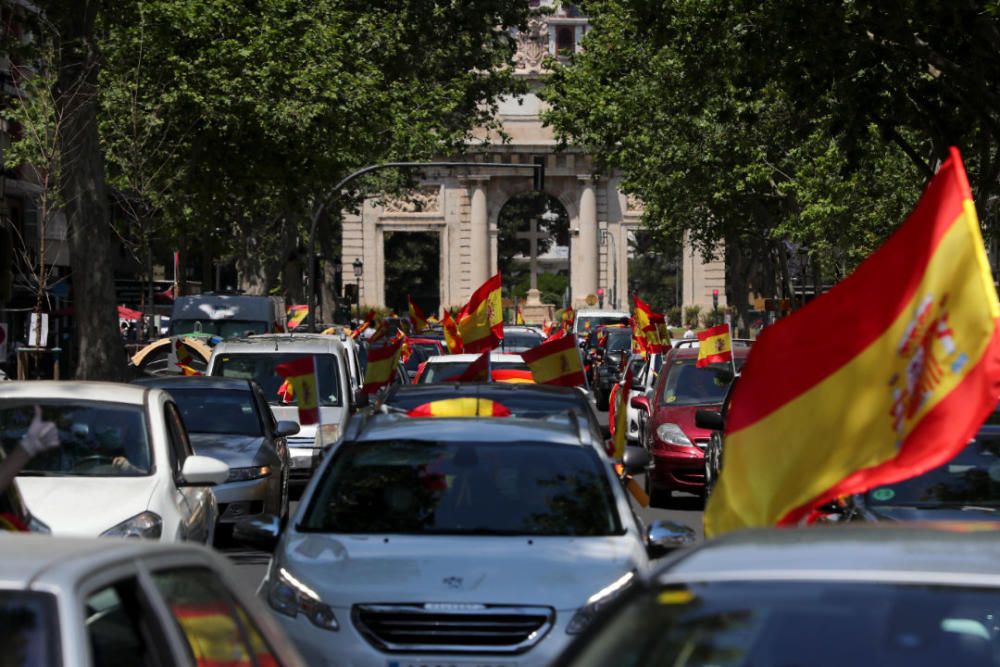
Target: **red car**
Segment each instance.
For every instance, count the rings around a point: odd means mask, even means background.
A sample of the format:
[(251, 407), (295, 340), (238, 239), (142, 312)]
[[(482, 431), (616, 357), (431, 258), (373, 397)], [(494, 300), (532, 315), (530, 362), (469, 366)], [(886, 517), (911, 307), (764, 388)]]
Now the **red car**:
[[(701, 368), (697, 368), (698, 347), (681, 345), (667, 352), (652, 397), (651, 416), (646, 422), (642, 441), (647, 444), (654, 462), (646, 475), (646, 491), (653, 505), (665, 507), (673, 491), (683, 491), (703, 496), (705, 484), (704, 454), (711, 432), (695, 426), (695, 412), (701, 409), (718, 409), (734, 376), (732, 364), (728, 362), (712, 364)], [(750, 350), (748, 345), (739, 345), (734, 342), (733, 352), (737, 369), (742, 366)]]

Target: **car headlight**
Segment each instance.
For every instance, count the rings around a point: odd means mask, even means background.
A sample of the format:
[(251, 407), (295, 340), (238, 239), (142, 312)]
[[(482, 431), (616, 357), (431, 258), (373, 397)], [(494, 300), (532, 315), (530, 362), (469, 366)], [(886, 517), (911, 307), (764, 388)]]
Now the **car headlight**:
[(691, 441), (677, 424), (669, 423), (665, 423), (656, 428), (656, 436), (662, 441), (668, 443), (682, 445), (693, 446)]
[(252, 467), (230, 468), (230, 472), (226, 482), (246, 481), (267, 477), (271, 471), (269, 466), (256, 466)]
[(143, 538), (156, 539), (160, 537), (162, 532), (162, 520), (160, 516), (150, 511), (145, 511), (130, 518), (103, 532), (101, 536), (106, 537)]
[(630, 571), (593, 595), (588, 599), (585, 605), (579, 608), (567, 626), (566, 630), (567, 634), (574, 635), (581, 633), (592, 621), (601, 609), (624, 592), (635, 580), (635, 571)]
[(284, 568), (278, 566), (276, 575), (268, 585), (266, 597), (269, 605), (273, 610), (284, 615), (294, 618), (300, 613), (304, 614), (314, 625), (322, 629), (334, 631), (339, 630), (339, 625), (332, 609), (326, 604), (320, 601), (318, 594), (306, 585), (298, 580)]
[(322, 447), (332, 445), (339, 440), (341, 433), (341, 428), (339, 424), (323, 424), (317, 429), (314, 444), (315, 447)]

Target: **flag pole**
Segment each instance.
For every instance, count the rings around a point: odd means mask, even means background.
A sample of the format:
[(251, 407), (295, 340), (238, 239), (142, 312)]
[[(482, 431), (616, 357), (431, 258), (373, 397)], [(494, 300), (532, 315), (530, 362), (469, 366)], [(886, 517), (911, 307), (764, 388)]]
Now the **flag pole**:
[[(317, 432), (319, 433), (322, 446), (325, 448), (326, 444), (323, 438), (323, 434), (322, 427), (323, 425), (321, 405), (321, 395), (319, 391), (319, 372), (318, 357), (314, 353), (313, 358), (313, 367), (314, 389), (316, 398), (317, 412)], [(343, 397), (345, 401), (346, 404), (346, 397)]]
[(737, 375), (737, 371), (735, 361), (735, 346), (732, 327), (731, 321), (727, 322), (727, 326), (730, 340), (730, 358), (732, 366), (733, 375), (733, 379), (735, 379)]

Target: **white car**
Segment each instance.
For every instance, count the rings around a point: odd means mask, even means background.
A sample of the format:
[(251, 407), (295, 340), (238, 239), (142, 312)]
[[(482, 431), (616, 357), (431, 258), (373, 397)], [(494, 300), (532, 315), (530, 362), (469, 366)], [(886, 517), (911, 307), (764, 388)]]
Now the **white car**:
[(593, 309), (581, 309), (576, 312), (573, 327), (573, 331), (579, 339), (581, 334), (596, 330), (597, 326), (616, 324), (620, 323), (623, 319), (628, 320), (631, 316), (628, 311), (605, 310)]
[[(649, 560), (667, 548), (656, 536), (664, 524), (653, 524), (645, 534), (632, 512), (624, 489), (585, 417), (571, 412), (543, 419), (505, 418), (410, 418), (395, 413), (354, 419), (343, 441), (327, 456), (275, 549), (282, 525), (275, 519), (251, 519), (236, 525), (235, 538), (275, 552), (260, 592), (310, 665), (350, 665), (354, 667), (385, 667), (393, 665), (549, 665), (575, 634), (585, 631), (597, 612), (647, 569)], [(640, 458), (625, 463), (633, 471), (649, 462), (645, 451), (630, 447)]]
[[(325, 447), (329, 447), (339, 440), (350, 414), (353, 400), (348, 372), (350, 362), (344, 345), (336, 336), (317, 334), (273, 334), (221, 341), (213, 350), (206, 373), (210, 375), (255, 380), (261, 387), (277, 421), (293, 421), (300, 424), (300, 432), (287, 438), (292, 466), (289, 479), (292, 486), (301, 487), (308, 481), (319, 462)], [(320, 424), (301, 425), (296, 399), (281, 390), (285, 380), (274, 370), (277, 365), (293, 361), (303, 357), (313, 357), (317, 374)]]
[[(452, 354), (432, 357), (426, 361), (416, 380), (418, 384), (447, 382), (462, 374), (471, 363), (480, 357), (480, 354)], [(490, 366), (492, 371), (501, 370), (511, 370), (530, 371), (529, 367), (522, 358), (520, 354), (505, 354), (494, 351), (490, 353)]]
[(31, 513), (50, 527), (54, 535), (144, 537), (169, 542), (186, 540), (211, 543), (217, 518), (217, 504), (209, 486), (226, 481), (230, 467), (217, 459), (194, 454), (179, 410), (167, 392), (159, 389), (106, 382), (19, 381), (0, 384), (0, 441), (7, 452), (17, 445), (39, 407), (44, 420), (56, 422), (61, 446), (33, 457), (18, 475), (18, 486)]
[(3, 555), (0, 570), (0, 662), (5, 665), (40, 667), (99, 667), (106, 665), (280, 665), (295, 667), (305, 663), (258, 600), (241, 592), (228, 575), (229, 565), (208, 549), (191, 545), (162, 545), (140, 540), (96, 540), (0, 533), (0, 551)]

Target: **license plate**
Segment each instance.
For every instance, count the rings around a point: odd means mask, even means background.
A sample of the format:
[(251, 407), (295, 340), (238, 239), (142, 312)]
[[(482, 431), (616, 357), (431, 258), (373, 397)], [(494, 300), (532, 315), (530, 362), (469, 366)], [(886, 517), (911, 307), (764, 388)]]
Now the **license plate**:
[(394, 660), (387, 663), (387, 667), (516, 667), (515, 663), (507, 662), (479, 661), (426, 660)]

